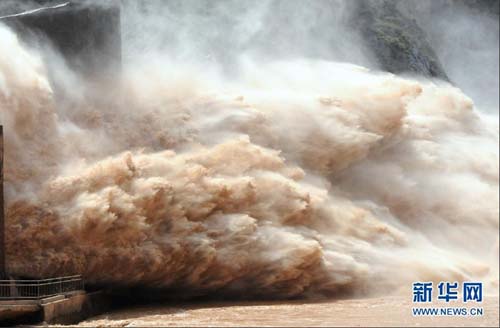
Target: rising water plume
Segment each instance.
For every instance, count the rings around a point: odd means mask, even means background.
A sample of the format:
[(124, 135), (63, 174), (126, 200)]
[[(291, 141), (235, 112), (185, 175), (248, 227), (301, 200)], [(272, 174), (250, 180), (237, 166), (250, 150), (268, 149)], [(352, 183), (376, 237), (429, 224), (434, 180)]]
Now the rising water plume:
[[(14, 34), (0, 26), (0, 107), (5, 134), (5, 173), (8, 268), (12, 274), (39, 277), (82, 273), (87, 283), (181, 289), (186, 295), (230, 295), (242, 297), (282, 297), (345, 293), (360, 294), (408, 289), (413, 280), (451, 281), (476, 280), (486, 281), (488, 293), (498, 288), (499, 170), (498, 146), (499, 134), (497, 119), (480, 115), (468, 97), (451, 85), (418, 81), (373, 72), (358, 66), (311, 60), (253, 62), (248, 59), (237, 79), (207, 78), (202, 72), (172, 64), (167, 78), (138, 67), (129, 69), (120, 82), (104, 92), (105, 102), (95, 102), (74, 95), (72, 103), (62, 103), (55, 92), (42, 57), (22, 46)], [(63, 92), (77, 95), (76, 84), (68, 83)]]

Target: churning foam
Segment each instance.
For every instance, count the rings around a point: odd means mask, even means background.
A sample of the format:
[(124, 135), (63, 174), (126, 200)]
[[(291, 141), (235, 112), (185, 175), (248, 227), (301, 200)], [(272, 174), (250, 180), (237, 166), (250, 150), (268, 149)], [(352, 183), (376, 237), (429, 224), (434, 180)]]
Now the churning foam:
[[(55, 95), (42, 59), (22, 47), (12, 33), (0, 27), (0, 107), (5, 134), (5, 174), (8, 268), (12, 274), (42, 277), (81, 272), (89, 283), (181, 289), (185, 294), (220, 294), (274, 297), (321, 294), (383, 292), (393, 289), (408, 289), (412, 280), (482, 280), (498, 288), (499, 170), (499, 124), (479, 115), (471, 100), (454, 87), (372, 73), (361, 67), (316, 61), (277, 62), (255, 65), (248, 61), (239, 80), (209, 80), (191, 70), (171, 67), (168, 79), (135, 68), (125, 75), (118, 92), (110, 92), (104, 105), (84, 99), (63, 104)], [(72, 84), (61, 92), (71, 93)]]

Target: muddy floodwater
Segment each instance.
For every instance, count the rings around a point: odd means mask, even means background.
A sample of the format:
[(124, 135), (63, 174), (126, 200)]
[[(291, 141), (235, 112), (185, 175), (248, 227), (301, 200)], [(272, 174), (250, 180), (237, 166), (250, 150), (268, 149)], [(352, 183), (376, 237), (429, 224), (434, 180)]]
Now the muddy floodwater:
[[(469, 316), (457, 317), (413, 317), (411, 311), (413, 304), (407, 297), (385, 297), (381, 298), (343, 300), (304, 301), (248, 302), (231, 303), (227, 302), (186, 304), (168, 304), (142, 305), (116, 311), (91, 318), (81, 323), (80, 326), (88, 327), (181, 326), (477, 326), (499, 326), (499, 302), (497, 297), (488, 297), (479, 306), (483, 308), (484, 315), (476, 317)], [(463, 307), (462, 302), (443, 304), (435, 302), (429, 306)]]

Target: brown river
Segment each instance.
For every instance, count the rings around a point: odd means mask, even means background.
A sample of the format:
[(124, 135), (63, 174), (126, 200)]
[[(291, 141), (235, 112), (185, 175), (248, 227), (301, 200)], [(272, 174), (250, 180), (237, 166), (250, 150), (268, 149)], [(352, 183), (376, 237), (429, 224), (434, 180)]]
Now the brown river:
[[(286, 326), (290, 327), (317, 326), (411, 326), (499, 326), (499, 302), (497, 297), (486, 297), (481, 306), (484, 311), (483, 316), (462, 316), (416, 317), (412, 316), (412, 310), (413, 305), (411, 298), (398, 296), (380, 298), (337, 300), (309, 301), (302, 300), (288, 301), (254, 302), (223, 302), (143, 305), (115, 311), (91, 318), (78, 325), (84, 327), (111, 327), (198, 326)], [(450, 302), (448, 307), (462, 307), (462, 302), (456, 303)], [(435, 302), (431, 306), (443, 306)]]

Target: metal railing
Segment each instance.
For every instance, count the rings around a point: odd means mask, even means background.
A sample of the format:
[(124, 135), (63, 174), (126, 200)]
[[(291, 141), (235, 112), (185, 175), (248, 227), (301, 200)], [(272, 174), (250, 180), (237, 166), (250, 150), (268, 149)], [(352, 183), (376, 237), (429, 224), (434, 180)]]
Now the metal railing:
[(83, 290), (84, 288), (84, 283), (82, 278), (79, 274), (74, 276), (69, 276), (38, 280), (0, 280), (0, 300), (12, 300), (16, 299), (20, 300), (25, 299), (38, 299), (63, 294), (74, 291)]

